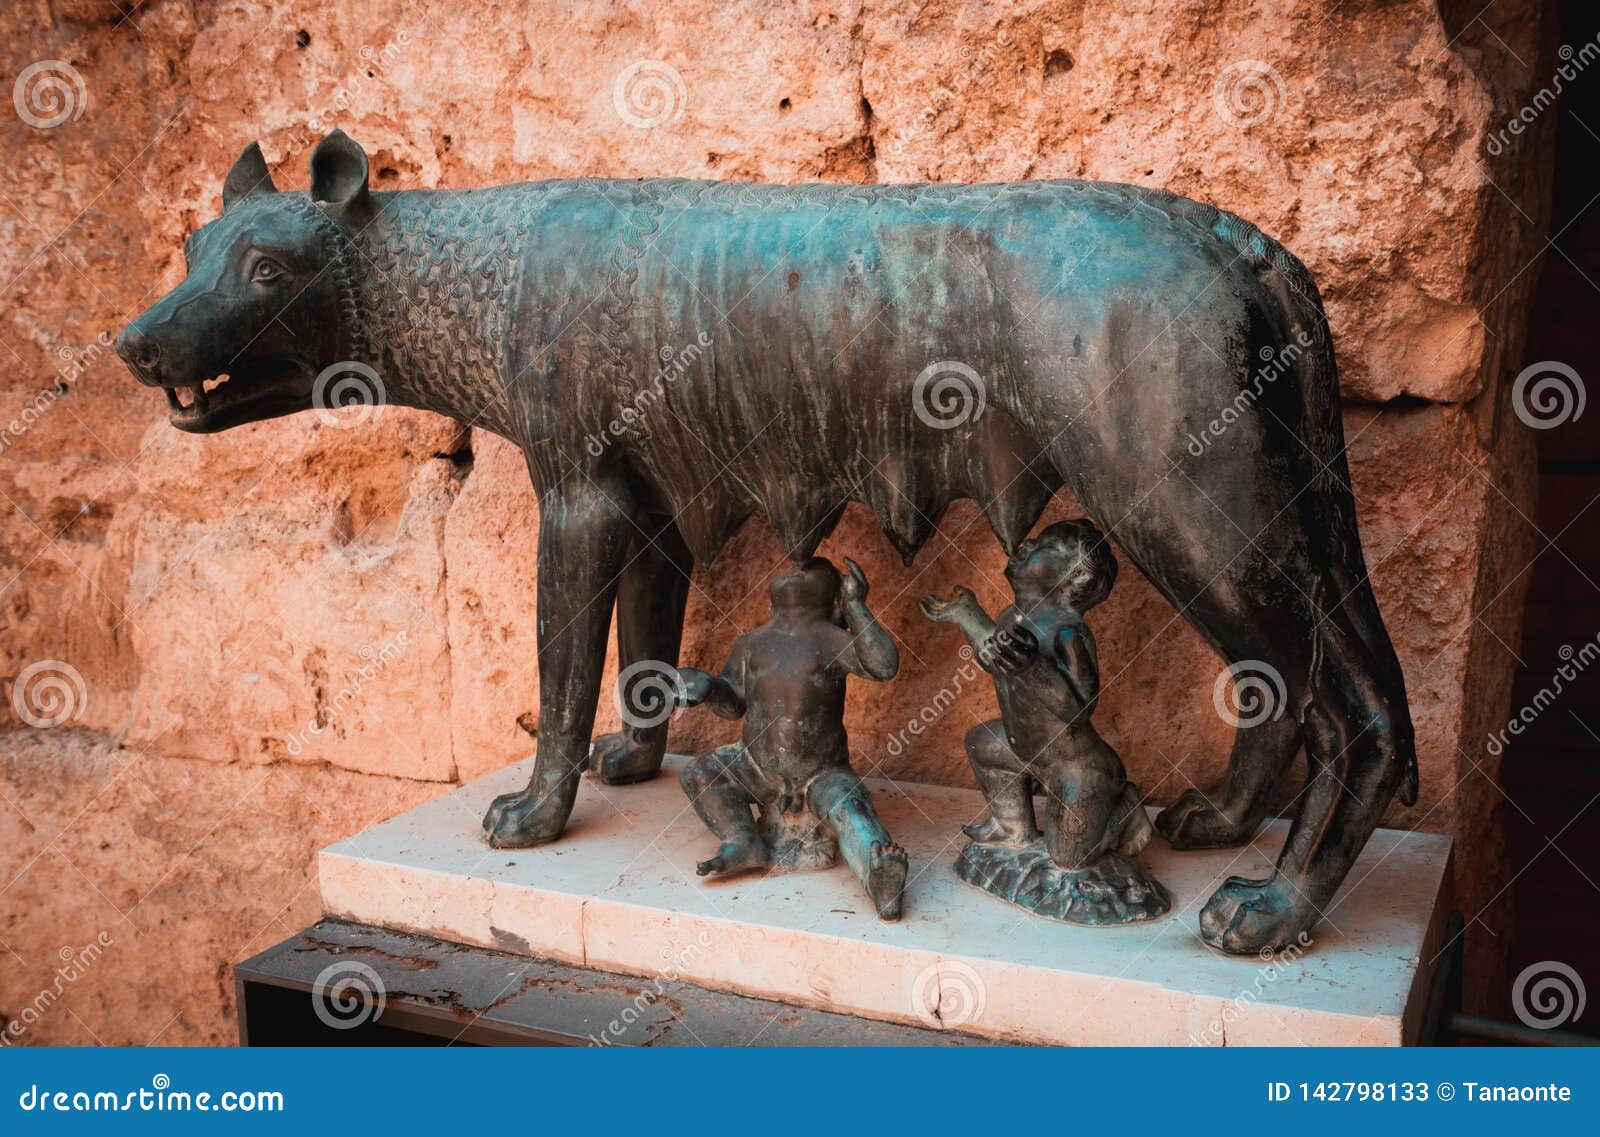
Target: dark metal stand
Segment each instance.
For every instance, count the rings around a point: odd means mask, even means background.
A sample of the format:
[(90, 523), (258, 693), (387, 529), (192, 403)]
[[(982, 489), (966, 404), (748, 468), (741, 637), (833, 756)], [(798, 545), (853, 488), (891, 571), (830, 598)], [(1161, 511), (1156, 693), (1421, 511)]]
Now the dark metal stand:
[[(996, 1045), (993, 1041), (957, 1032), (898, 1025), (715, 991), (679, 981), (616, 975), (335, 920), (325, 920), (234, 967), (242, 1046), (304, 1045), (739, 1046), (915, 1046)], [(339, 987), (340, 977), (360, 977), (349, 989)]]
[[(938, 1046), (997, 1045), (994, 1041), (956, 1032), (899, 1025), (715, 991), (680, 981), (624, 976), (477, 948), (370, 926), (326, 919), (234, 967), (240, 1038), (244, 1046), (303, 1045), (740, 1046)], [(1454, 915), (1446, 933), (1450, 946), (1435, 975), (1419, 1038), (1419, 1045), (1597, 1046), (1600, 1038), (1572, 1031), (1546, 1030), (1462, 1013), (1461, 916)], [(344, 990), (338, 980), (358, 973), (365, 982)]]

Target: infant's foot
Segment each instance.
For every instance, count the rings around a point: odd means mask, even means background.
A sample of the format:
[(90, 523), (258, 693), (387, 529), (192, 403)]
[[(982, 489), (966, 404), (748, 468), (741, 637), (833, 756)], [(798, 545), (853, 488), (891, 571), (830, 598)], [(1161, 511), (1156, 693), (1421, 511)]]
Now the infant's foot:
[(758, 840), (744, 841), (729, 841), (724, 843), (713, 858), (698, 863), (696, 867), (697, 875), (717, 877), (768, 867), (770, 859), (766, 845)]
[(1038, 834), (1024, 822), (1006, 823), (992, 815), (981, 822), (963, 826), (963, 831), (973, 842), (1019, 847), (1029, 844), (1037, 838)]
[(870, 863), (866, 888), (880, 918), (886, 921), (898, 920), (902, 913), (904, 887), (908, 872), (908, 858), (903, 848), (894, 843), (886, 844), (875, 842), (870, 851)]

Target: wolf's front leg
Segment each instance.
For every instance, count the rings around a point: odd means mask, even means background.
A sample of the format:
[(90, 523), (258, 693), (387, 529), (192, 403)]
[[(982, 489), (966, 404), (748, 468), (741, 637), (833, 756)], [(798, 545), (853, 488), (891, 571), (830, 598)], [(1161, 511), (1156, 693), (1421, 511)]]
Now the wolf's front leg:
[(633, 533), (631, 497), (619, 479), (570, 478), (541, 498), (538, 561), (538, 662), (540, 673), (540, 714), (537, 755), (528, 787), (495, 799), (484, 818), (485, 836), (491, 846), (503, 848), (533, 846), (559, 838), (573, 806), (588, 754), (618, 577)]
[[(618, 586), (617, 602), (619, 673), (640, 666), (667, 672), (677, 665), (693, 560), (675, 524), (665, 517), (640, 517)], [(620, 730), (597, 738), (588, 764), (602, 782), (615, 786), (652, 779), (658, 772), (664, 755), (669, 719), (656, 720), (649, 715), (644, 726), (625, 721)]]

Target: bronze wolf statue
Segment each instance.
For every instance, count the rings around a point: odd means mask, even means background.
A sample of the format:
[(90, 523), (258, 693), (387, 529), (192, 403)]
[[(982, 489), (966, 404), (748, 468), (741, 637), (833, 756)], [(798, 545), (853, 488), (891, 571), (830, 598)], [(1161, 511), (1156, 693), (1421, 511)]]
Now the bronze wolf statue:
[[(225, 180), (222, 215), (188, 239), (186, 278), (121, 332), (117, 350), (141, 383), (166, 389), (174, 427), (206, 433), (319, 406), (328, 370), (360, 364), (380, 376), (389, 401), (432, 410), (498, 433), (522, 447), (540, 502), (537, 653), (541, 694), (537, 756), (528, 788), (495, 801), (484, 821), (492, 845), (522, 847), (559, 838), (589, 762), (612, 784), (651, 778), (662, 760), (666, 722), (628, 728), (589, 747), (612, 609), (618, 609), (620, 663), (676, 663), (692, 561), (708, 561), (751, 514), (765, 514), (796, 564), (810, 557), (852, 499), (867, 503), (895, 547), (909, 560), (954, 498), (976, 498), (1003, 548), (1013, 554), (1061, 484), (1230, 666), (1281, 675), (1284, 704), (1240, 722), (1225, 784), (1211, 799), (1190, 790), (1163, 814), (1158, 826), (1179, 849), (1248, 841), (1303, 742), (1310, 778), (1272, 878), (1227, 881), (1200, 916), (1204, 939), (1232, 952), (1286, 945), (1318, 920), (1394, 794), (1413, 802), (1417, 768), (1402, 675), (1367, 579), (1348, 481), (1332, 345), (1316, 286), (1296, 258), (1239, 217), (1165, 192), (1078, 180), (973, 186), (750, 185), (676, 180), (556, 180), (468, 191), (371, 192), (364, 150), (337, 130), (314, 149), (309, 192), (276, 192), (258, 146), (248, 147)], [(689, 346), (693, 362), (664, 376), (660, 360)]]

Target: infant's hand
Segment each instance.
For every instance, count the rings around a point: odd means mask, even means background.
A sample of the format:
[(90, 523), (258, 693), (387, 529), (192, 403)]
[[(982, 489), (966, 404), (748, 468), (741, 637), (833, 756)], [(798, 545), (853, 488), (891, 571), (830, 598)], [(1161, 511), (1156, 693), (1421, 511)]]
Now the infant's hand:
[(965, 609), (979, 607), (975, 594), (966, 586), (955, 586), (953, 598), (946, 600), (932, 594), (924, 596), (920, 602), (921, 609), (926, 618), (938, 622), (947, 622), (956, 618), (958, 613)]
[(678, 678), (675, 693), (676, 704), (681, 707), (691, 707), (701, 705), (709, 695), (714, 677), (703, 671), (692, 668), (683, 668), (678, 670)]
[(1006, 626), (999, 628), (983, 647), (981, 654), (996, 669), (1008, 675), (1015, 675), (1031, 664), (1038, 654), (1038, 643), (1032, 632), (1022, 624), (1010, 621)]
[(840, 593), (844, 601), (864, 602), (866, 598), (869, 586), (864, 573), (856, 562), (845, 556), (844, 561), (848, 572), (842, 577)]

